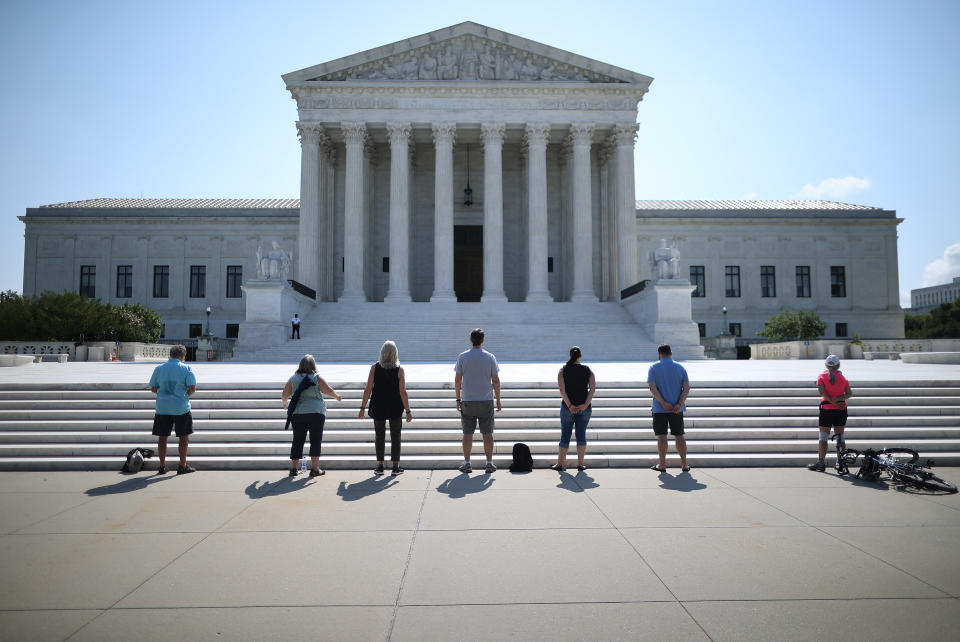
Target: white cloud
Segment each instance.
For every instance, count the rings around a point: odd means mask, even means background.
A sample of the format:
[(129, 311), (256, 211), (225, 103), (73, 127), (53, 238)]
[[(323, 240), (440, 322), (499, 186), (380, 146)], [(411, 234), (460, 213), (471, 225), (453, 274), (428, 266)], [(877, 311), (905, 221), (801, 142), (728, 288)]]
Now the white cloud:
[(798, 193), (793, 195), (791, 199), (804, 200), (810, 199), (817, 200), (832, 200), (841, 199), (857, 192), (869, 189), (871, 185), (870, 179), (851, 176), (841, 178), (829, 178), (825, 179), (815, 186), (808, 183)]
[(924, 270), (923, 283), (922, 287), (951, 283), (953, 277), (960, 276), (960, 243), (955, 243), (946, 248), (942, 258), (938, 258), (927, 265)]
[(900, 289), (899, 292), (900, 304), (901, 308), (907, 309), (911, 307), (911, 292), (908, 290)]
[(758, 200), (759, 196), (758, 193), (752, 191), (745, 194), (741, 197), (741, 200)]

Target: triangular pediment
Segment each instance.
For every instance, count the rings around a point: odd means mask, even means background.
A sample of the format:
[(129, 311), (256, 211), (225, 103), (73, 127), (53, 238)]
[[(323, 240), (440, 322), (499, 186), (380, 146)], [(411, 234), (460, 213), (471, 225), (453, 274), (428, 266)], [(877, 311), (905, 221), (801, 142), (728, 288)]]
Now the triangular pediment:
[(288, 87), (318, 82), (359, 81), (395, 81), (412, 82), (462, 81), (624, 83), (646, 88), (653, 78), (471, 22), (463, 23), (290, 73), (282, 76)]

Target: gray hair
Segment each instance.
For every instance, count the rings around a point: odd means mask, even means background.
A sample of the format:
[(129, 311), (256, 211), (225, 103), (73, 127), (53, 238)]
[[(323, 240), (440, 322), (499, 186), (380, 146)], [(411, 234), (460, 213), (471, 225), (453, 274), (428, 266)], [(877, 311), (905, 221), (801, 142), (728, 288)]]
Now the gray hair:
[(171, 347), (169, 353), (170, 358), (185, 359), (187, 352), (186, 347), (182, 344), (178, 344)]
[(399, 367), (398, 353), (398, 349), (394, 341), (388, 340), (383, 343), (380, 353), (379, 363), (382, 368), (389, 369), (393, 369)]
[(317, 372), (317, 367), (314, 355), (306, 354), (300, 360), (296, 374), (312, 374)]

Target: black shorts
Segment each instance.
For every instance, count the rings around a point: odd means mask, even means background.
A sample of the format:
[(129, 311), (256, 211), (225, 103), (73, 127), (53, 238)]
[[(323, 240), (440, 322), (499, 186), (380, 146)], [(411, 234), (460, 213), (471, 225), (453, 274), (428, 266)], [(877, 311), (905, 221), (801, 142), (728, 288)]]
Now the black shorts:
[(172, 431), (175, 427), (175, 434), (179, 437), (186, 436), (192, 434), (192, 414), (188, 412), (180, 415), (165, 415), (155, 414), (152, 433), (154, 436), (169, 437)]
[(847, 409), (826, 409), (821, 406), (819, 413), (819, 426), (827, 428), (840, 427), (845, 427), (847, 422), (848, 414)]
[(656, 435), (666, 435), (668, 427), (674, 436), (684, 435), (684, 426), (682, 413), (653, 413), (653, 428)]

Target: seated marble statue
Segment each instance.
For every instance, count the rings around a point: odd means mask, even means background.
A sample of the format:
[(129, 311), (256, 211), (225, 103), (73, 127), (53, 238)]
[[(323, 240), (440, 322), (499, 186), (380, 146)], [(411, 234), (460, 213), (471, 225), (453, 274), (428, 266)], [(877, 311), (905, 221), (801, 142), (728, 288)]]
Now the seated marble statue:
[(257, 262), (257, 278), (262, 279), (270, 279), (287, 280), (291, 262), (291, 255), (285, 250), (281, 248), (277, 240), (270, 240), (271, 248), (264, 252), (263, 243), (258, 246), (256, 254)]

